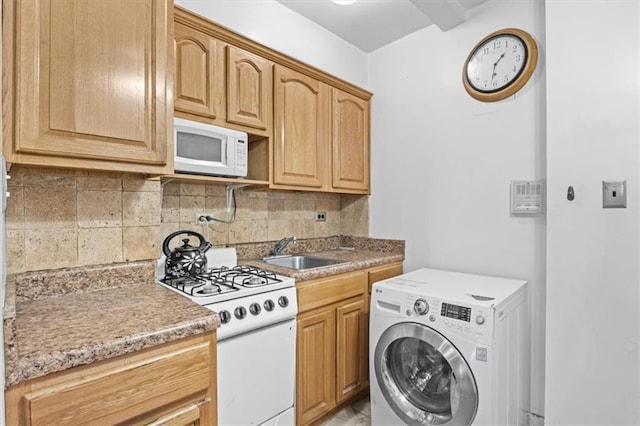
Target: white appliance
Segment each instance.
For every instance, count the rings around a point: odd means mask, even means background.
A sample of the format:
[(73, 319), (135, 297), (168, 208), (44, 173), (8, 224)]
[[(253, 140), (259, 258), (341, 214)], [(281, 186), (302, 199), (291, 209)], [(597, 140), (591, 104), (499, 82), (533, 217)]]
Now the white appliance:
[(525, 424), (529, 398), (529, 368), (527, 298), (527, 283), (523, 281), (427, 269), (422, 269), (373, 284), (370, 314), (370, 380), (372, 425), (516, 425)]
[(174, 131), (175, 151), (174, 168), (176, 172), (219, 176), (242, 177), (247, 176), (248, 142), (247, 133), (184, 119), (174, 118)]
[(218, 424), (222, 426), (233, 425), (295, 425), (294, 401), (295, 391), (297, 298), (294, 279), (278, 275), (252, 267), (236, 265), (236, 252), (234, 248), (210, 249), (206, 254), (209, 271), (196, 277), (164, 278), (164, 258), (158, 261), (157, 275), (160, 284), (189, 298), (193, 301), (219, 313), (222, 325), (217, 329), (217, 394)]

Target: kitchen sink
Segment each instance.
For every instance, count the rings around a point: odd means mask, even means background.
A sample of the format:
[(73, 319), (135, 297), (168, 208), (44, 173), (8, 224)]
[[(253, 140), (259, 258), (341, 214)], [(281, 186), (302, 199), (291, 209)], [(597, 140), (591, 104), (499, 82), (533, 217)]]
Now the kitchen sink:
[(263, 261), (271, 265), (283, 267), (298, 270), (303, 270), (328, 266), (337, 264), (346, 263), (346, 261), (303, 255), (292, 255), (290, 256), (280, 256), (263, 258)]

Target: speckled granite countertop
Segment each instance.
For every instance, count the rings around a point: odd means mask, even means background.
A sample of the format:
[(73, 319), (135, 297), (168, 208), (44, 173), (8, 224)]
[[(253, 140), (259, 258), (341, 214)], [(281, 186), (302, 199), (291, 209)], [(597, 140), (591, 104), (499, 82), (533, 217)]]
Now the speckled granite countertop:
[(28, 380), (81, 365), (92, 363), (212, 330), (219, 326), (219, 318), (217, 314), (190, 301), (186, 298), (155, 284), (155, 262), (133, 262), (89, 269), (85, 268), (27, 273), (7, 277), (4, 324), (6, 387)]
[[(155, 261), (118, 264), (88, 268), (73, 268), (50, 271), (31, 272), (7, 277), (4, 318), (5, 360), (6, 387), (32, 379), (78, 366), (92, 363), (212, 330), (220, 325), (218, 315), (155, 283)], [(249, 264), (303, 281), (372, 267), (404, 260), (404, 241), (375, 239), (361, 237), (336, 236), (326, 238), (303, 240), (289, 245), (284, 254), (301, 253), (340, 260), (344, 263), (308, 270), (300, 271), (269, 265), (259, 259), (267, 255), (273, 246), (272, 242), (236, 245), (240, 264)]]
[[(242, 264), (251, 265), (283, 275), (292, 277), (298, 282), (364, 269), (404, 260), (404, 241), (341, 236), (326, 239), (326, 243), (302, 241), (297, 245), (289, 245), (285, 254), (302, 254), (338, 260), (345, 262), (330, 266), (298, 271), (288, 268), (275, 266), (264, 262), (258, 258), (241, 258), (238, 262)], [(258, 253), (252, 252), (251, 254), (257, 257)]]

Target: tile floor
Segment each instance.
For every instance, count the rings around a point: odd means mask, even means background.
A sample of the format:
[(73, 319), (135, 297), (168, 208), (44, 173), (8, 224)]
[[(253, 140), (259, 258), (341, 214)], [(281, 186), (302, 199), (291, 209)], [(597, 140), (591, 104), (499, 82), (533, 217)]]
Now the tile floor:
[(363, 399), (358, 401), (341, 409), (321, 424), (320, 426), (371, 426), (370, 407), (370, 403), (368, 398)]

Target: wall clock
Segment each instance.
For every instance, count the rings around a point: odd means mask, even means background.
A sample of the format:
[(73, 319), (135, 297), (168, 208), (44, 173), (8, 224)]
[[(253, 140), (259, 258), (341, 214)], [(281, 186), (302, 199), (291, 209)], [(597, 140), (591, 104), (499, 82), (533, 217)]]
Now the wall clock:
[(462, 76), (464, 88), (473, 98), (485, 102), (492, 102), (504, 99), (514, 94), (524, 86), (531, 76), (536, 66), (538, 55), (537, 45), (532, 36), (523, 30), (512, 28), (506, 28), (494, 32), (488, 35), (475, 45), (465, 60)]

